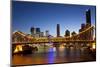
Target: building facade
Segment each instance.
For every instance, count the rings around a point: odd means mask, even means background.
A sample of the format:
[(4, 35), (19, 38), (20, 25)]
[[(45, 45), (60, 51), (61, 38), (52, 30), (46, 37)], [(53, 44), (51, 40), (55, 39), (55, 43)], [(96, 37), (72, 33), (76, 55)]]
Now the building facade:
[(57, 37), (60, 37), (60, 24), (57, 24)]

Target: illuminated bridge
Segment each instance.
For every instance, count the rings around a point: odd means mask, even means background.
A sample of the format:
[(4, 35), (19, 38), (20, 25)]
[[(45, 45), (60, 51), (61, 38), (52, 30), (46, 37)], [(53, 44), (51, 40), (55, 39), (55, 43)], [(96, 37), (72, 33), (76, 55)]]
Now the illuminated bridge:
[(91, 26), (87, 28), (81, 32), (78, 33), (80, 34), (71, 35), (73, 36), (61, 37), (34, 37), (32, 36), (19, 31), (13, 33), (12, 36), (12, 44), (16, 45), (19, 44), (29, 44), (42, 43), (95, 43), (95, 39), (93, 39), (93, 34), (95, 33), (93, 33), (95, 29), (95, 27), (93, 26)]

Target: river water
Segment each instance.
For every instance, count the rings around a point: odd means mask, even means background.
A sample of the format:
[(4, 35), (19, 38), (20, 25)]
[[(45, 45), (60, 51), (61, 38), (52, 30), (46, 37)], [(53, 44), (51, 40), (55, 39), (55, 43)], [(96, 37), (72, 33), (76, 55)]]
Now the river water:
[(13, 55), (12, 58), (12, 64), (15, 65), (32, 65), (30, 64), (34, 65), (43, 64), (48, 64), (61, 63), (65, 63), (80, 62), (95, 61), (96, 61), (96, 56), (95, 56), (91, 53), (90, 52), (90, 51), (85, 48), (76, 48), (72, 47), (68, 48), (63, 46), (64, 45), (62, 45), (58, 47), (48, 46), (39, 46), (38, 49), (40, 49), (36, 52), (32, 54), (24, 55)]

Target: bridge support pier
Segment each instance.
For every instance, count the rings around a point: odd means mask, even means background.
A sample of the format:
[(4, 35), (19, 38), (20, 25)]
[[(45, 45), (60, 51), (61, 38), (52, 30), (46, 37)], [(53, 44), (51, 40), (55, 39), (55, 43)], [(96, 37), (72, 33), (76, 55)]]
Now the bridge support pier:
[(60, 45), (60, 43), (54, 43), (53, 46), (55, 47), (59, 47)]
[(17, 46), (12, 44), (12, 56), (14, 53), (14, 51), (16, 47)]
[(61, 44), (59, 43), (54, 43), (53, 45), (56, 49), (57, 52), (59, 52), (59, 48)]

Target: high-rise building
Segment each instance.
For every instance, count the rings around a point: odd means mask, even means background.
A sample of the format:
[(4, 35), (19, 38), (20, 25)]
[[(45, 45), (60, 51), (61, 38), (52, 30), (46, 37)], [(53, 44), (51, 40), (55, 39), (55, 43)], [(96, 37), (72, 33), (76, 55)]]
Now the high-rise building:
[(31, 33), (32, 34), (33, 34), (34, 28), (35, 27), (31, 27), (30, 31)]
[(72, 36), (76, 35), (76, 32), (74, 30), (71, 34)]
[(40, 37), (43, 37), (44, 35), (44, 33), (42, 32), (40, 32)]
[[(86, 26), (87, 25), (83, 23), (82, 25), (81, 23), (81, 30), (80, 28), (79, 32), (83, 32), (85, 30)], [(86, 33), (82, 34), (79, 36), (81, 37), (80, 40), (85, 40), (86, 38)]]
[(49, 35), (49, 31), (47, 29), (45, 32), (45, 36), (48, 37)]
[(57, 24), (57, 37), (60, 37), (60, 24)]
[(74, 30), (71, 34), (72, 38), (72, 40), (74, 40), (78, 38), (74, 36), (77, 34)]
[(65, 32), (65, 37), (70, 36), (70, 32), (71, 31), (67, 30)]
[(30, 31), (32, 36), (35, 36), (36, 32), (36, 28), (32, 27), (31, 27)]
[(37, 28), (31, 27), (30, 32), (31, 30), (31, 35), (34, 37), (40, 37), (41, 33), (40, 28)]
[(82, 24), (81, 25), (81, 29), (84, 30), (86, 26), (84, 23)]
[(40, 33), (40, 28), (36, 28), (36, 34)]
[[(90, 27), (91, 27), (91, 12), (89, 8), (86, 12), (86, 29)], [(89, 30), (86, 35), (87, 35), (87, 38), (85, 39), (89, 40), (93, 40), (93, 35), (94, 31), (93, 30)]]
[[(85, 16), (86, 14), (86, 24), (81, 24), (81, 30), (80, 28), (79, 32), (82, 32), (90, 27), (91, 27), (91, 12), (89, 8), (88, 11), (87, 9)], [(79, 39), (86, 40), (92, 40), (93, 38), (93, 30), (89, 30), (83, 34), (81, 34)]]
[(36, 28), (36, 32), (35, 37), (40, 37), (40, 28)]
[(86, 12), (86, 24), (90, 24), (91, 26), (91, 12), (89, 8)]

